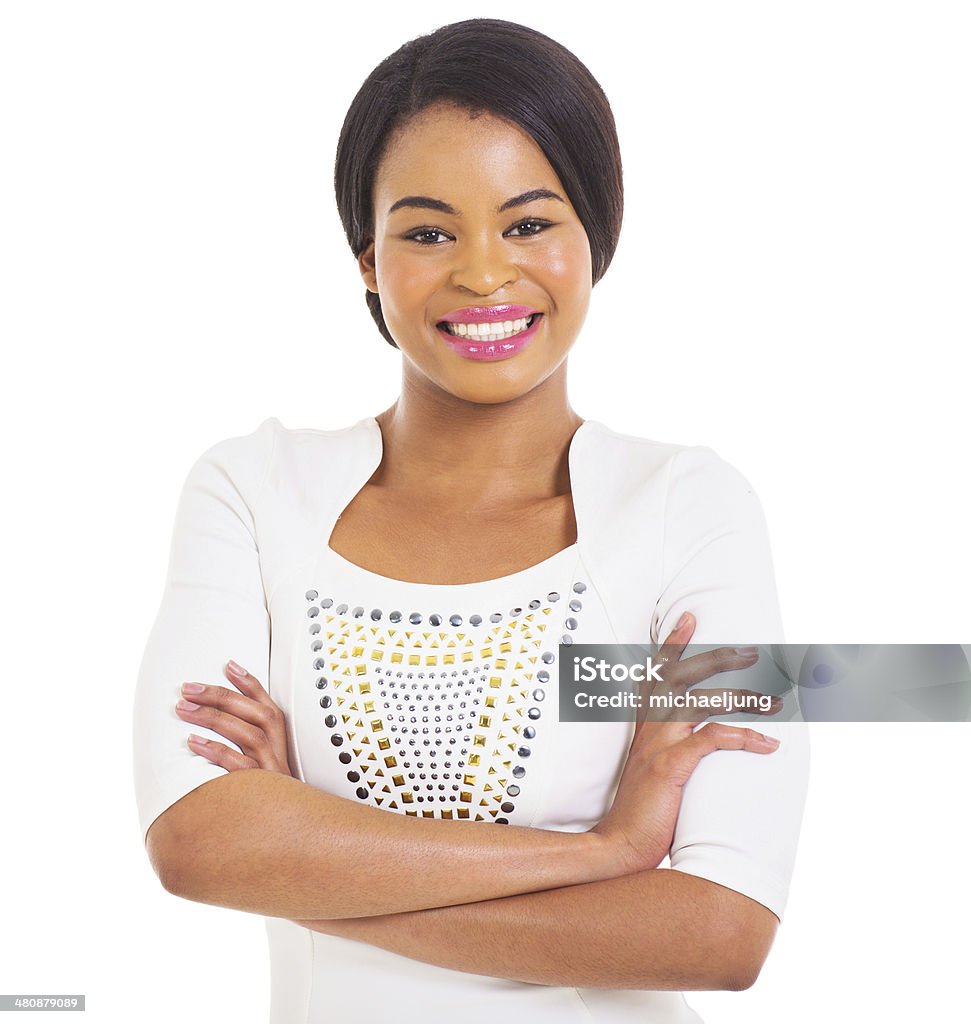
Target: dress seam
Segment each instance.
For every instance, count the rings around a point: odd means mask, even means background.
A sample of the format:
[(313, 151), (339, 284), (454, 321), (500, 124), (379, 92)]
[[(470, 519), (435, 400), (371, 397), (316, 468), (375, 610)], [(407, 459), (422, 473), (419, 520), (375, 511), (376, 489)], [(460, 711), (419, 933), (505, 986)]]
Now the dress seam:
[(576, 987), (573, 988), (576, 993), (585, 1012), (586, 1012), (590, 1021), (595, 1021), (596, 1019), (593, 1013), (586, 1002), (580, 989)]
[(678, 450), (667, 463), (667, 472), (664, 489), (663, 507), (661, 521), (660, 556), (660, 571), (659, 576), (658, 599), (651, 619), (656, 619), (657, 634), (653, 639), (655, 644), (662, 644), (660, 633), (661, 622), (657, 617), (657, 606), (665, 589), (666, 579), (666, 562), (668, 523), (670, 496), (674, 474), (674, 466), (682, 451)]

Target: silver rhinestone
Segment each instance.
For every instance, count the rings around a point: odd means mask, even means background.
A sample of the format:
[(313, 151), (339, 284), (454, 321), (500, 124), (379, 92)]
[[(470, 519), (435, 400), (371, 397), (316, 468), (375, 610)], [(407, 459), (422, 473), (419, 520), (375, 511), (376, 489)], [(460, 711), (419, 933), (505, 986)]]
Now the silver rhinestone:
[(517, 749), (517, 755), (522, 758), (528, 758), (531, 753), (530, 747), (523, 745)]
[(520, 779), (524, 777), (526, 773), (526, 770), (524, 766), (515, 766), (512, 771), (513, 776), (518, 779)]
[(537, 678), (539, 682), (544, 683), (548, 682), (550, 677), (549, 672), (545, 670), (541, 670), (537, 672)]
[(335, 734), (331, 736), (331, 741), (332, 745), (337, 746), (341, 746), (343, 743), (343, 736), (339, 734)]
[(362, 606), (358, 606), (353, 609), (352, 614), (353, 617), (358, 618), (362, 617), (364, 613), (364, 609)]
[(530, 610), (536, 610), (541, 606), (541, 602), (535, 599), (530, 601), (528, 606)]
[(505, 813), (509, 813), (515, 809), (515, 805), (511, 802), (507, 801), (502, 803), (500, 809)]
[(515, 617), (522, 613), (522, 607), (517, 607), (510, 610), (510, 617)]
[(495, 612), (490, 615), (490, 622), (495, 623), (500, 622), (502, 617), (501, 613)]
[(533, 691), (533, 699), (538, 702), (542, 702), (545, 698), (546, 694), (542, 689), (537, 689)]
[(325, 660), (322, 658), (317, 658), (314, 662), (314, 669), (319, 670), (325, 667)]
[(573, 587), (573, 591), (578, 594), (584, 593), (586, 589), (586, 585), (581, 582), (576, 582)]
[(337, 719), (335, 715), (331, 714), (325, 717), (324, 722), (325, 726), (332, 728), (337, 725)]
[(374, 621), (379, 621), (382, 617), (382, 611), (378, 609), (373, 609), (370, 614), (371, 619)]
[(332, 607), (334, 602), (331, 598), (326, 598), (320, 602), (323, 609), (328, 609)]
[(443, 621), (441, 615), (434, 613), (429, 616), (429, 624), (436, 627), (440, 625)]
[(343, 603), (338, 605), (335, 610), (337, 614), (342, 615), (346, 614), (348, 607), (347, 603)]
[(557, 592), (550, 592), (547, 596), (547, 600), (551, 603), (555, 603), (559, 600), (560, 596)]
[(582, 608), (582, 602), (576, 599), (572, 599), (569, 604), (570, 609), (575, 612), (579, 612)]
[(534, 720), (539, 720), (541, 716), (541, 712), (539, 708), (533, 707), (528, 710), (527, 714), (529, 719)]
[(326, 695), (321, 698), (319, 703), (322, 708), (328, 708), (332, 705), (333, 701), (332, 696)]
[(577, 619), (570, 617), (565, 620), (565, 627), (569, 630), (576, 630), (578, 625)]
[(469, 619), (469, 623), (473, 626), (479, 626), (482, 622), (482, 617), (477, 614), (473, 614)]
[(389, 619), (391, 623), (396, 624), (400, 622), (402, 618), (402, 613), (399, 611), (392, 611), (389, 615)]
[(321, 627), (320, 623), (314, 622), (310, 627), (308, 632), (312, 635), (316, 635), (321, 631)]
[(516, 797), (520, 794), (520, 787), (515, 784), (510, 784), (506, 790), (509, 796)]
[(568, 634), (564, 634), (561, 638), (561, 643), (567, 646), (573, 645), (573, 638)]
[(314, 652), (319, 651), (323, 645), (322, 641), (318, 639), (312, 645), (311, 650)]
[[(523, 729), (523, 737), (530, 740), (534, 738), (536, 734), (535, 728), (531, 726), (528, 726)], [(515, 793), (510, 795), (516, 795)]]
[(551, 664), (555, 660), (555, 656), (553, 652), (547, 651), (542, 654), (541, 660), (546, 664)]
[(422, 617), (420, 613), (414, 612), (409, 615), (409, 622), (414, 625), (419, 625), (422, 621)]
[(311, 601), (316, 601), (318, 596), (317, 591), (313, 590), (308, 590), (305, 595), (306, 600)]
[(453, 614), (449, 619), (450, 623), (453, 627), (457, 627), (462, 625), (463, 620), (461, 616), (457, 614)]
[(316, 687), (319, 689), (323, 689), (327, 687), (328, 683), (327, 678), (319, 678), (316, 683)]
[(308, 609), (307, 613), (309, 617), (313, 618), (319, 615), (319, 609), (315, 606), (313, 606)]

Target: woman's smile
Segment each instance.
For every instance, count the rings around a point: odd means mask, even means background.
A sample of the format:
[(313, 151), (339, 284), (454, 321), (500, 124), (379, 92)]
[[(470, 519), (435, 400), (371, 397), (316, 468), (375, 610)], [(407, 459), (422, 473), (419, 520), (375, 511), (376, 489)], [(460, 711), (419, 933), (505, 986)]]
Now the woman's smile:
[(535, 337), (542, 315), (539, 311), (524, 306), (505, 304), (491, 307), (471, 307), (454, 311), (446, 315), (438, 325), (439, 330), (445, 335), (445, 344), (453, 351), (466, 358), (492, 361), (507, 358), (519, 352)]
[(586, 317), (592, 285), (592, 264), (588, 237), (558, 178), (539, 146), (519, 126), (489, 113), (474, 114), (450, 104), (438, 104), (423, 111), (394, 135), (380, 163), (374, 185), (375, 239), (359, 259), (362, 275), (369, 289), (379, 294), (385, 321), (405, 359), (405, 376), (431, 384), (462, 400), (493, 405), (521, 397), (561, 369)]

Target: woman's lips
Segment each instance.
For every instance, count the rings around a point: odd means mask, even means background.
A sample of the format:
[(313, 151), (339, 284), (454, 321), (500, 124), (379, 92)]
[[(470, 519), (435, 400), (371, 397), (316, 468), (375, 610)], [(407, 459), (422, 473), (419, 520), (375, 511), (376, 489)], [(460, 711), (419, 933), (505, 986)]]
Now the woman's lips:
[[(438, 323), (438, 330), (448, 348), (465, 358), (482, 361), (494, 361), (511, 357), (523, 349), (534, 337), (543, 319), (543, 315), (526, 307), (491, 307), (492, 311), (502, 309), (511, 311), (512, 315), (498, 316), (489, 321), (481, 319), (457, 320), (451, 317)], [(463, 325), (458, 328), (463, 333), (451, 333), (446, 323)], [(482, 334), (478, 333), (480, 326), (487, 329)]]

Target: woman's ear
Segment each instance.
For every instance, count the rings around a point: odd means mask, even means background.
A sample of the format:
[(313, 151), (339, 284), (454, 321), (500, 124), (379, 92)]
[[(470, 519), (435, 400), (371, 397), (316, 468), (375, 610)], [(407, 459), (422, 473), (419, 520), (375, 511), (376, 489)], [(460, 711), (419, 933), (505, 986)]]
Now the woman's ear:
[(374, 242), (371, 242), (358, 257), (358, 263), (360, 272), (367, 289), (375, 294), (378, 292), (375, 262), (375, 247)]

